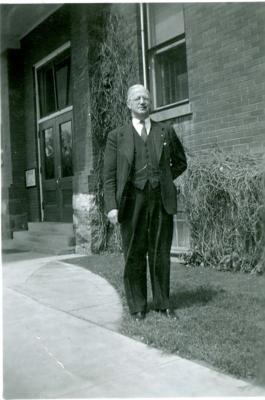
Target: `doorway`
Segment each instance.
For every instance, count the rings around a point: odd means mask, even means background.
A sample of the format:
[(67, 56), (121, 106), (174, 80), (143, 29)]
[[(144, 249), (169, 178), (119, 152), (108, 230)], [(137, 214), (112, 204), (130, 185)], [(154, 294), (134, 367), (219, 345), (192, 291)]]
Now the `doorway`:
[(72, 207), (73, 181), (73, 117), (72, 96), (71, 73), (71, 63), (70, 42), (60, 48), (35, 65), (35, 73), (37, 104), (38, 134), (38, 144), (40, 179), (40, 192), (42, 215), (42, 221), (59, 222), (72, 222), (73, 211)]
[(72, 115), (71, 111), (39, 124), (41, 157), (42, 187), (43, 193), (43, 203), (44, 221), (72, 222), (72, 184), (73, 170), (72, 153), (73, 155), (72, 146), (73, 141), (72, 134), (73, 130)]

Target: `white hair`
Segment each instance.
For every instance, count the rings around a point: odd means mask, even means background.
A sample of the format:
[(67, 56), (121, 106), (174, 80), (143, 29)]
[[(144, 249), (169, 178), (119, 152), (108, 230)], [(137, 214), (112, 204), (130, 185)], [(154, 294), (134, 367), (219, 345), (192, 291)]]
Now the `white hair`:
[(148, 89), (141, 84), (136, 84), (130, 87), (129, 88), (127, 92), (127, 101), (129, 101), (132, 95), (132, 92), (136, 89), (144, 89), (148, 94), (150, 98), (150, 93)]

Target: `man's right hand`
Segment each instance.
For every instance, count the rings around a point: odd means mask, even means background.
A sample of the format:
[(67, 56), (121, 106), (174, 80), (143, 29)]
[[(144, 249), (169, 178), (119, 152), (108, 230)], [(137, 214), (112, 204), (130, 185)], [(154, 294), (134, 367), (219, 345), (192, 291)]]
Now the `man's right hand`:
[(118, 223), (118, 210), (116, 209), (112, 209), (112, 210), (108, 212), (107, 216), (110, 222), (114, 225)]

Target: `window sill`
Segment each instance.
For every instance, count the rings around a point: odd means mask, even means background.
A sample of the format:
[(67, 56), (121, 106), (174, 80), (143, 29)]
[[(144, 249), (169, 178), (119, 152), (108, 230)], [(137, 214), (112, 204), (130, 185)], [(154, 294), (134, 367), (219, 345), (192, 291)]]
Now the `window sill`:
[(157, 122), (159, 122), (167, 120), (186, 115), (191, 114), (191, 108), (190, 103), (185, 103), (187, 104), (178, 105), (169, 109), (166, 109), (152, 112), (150, 115), (153, 120)]

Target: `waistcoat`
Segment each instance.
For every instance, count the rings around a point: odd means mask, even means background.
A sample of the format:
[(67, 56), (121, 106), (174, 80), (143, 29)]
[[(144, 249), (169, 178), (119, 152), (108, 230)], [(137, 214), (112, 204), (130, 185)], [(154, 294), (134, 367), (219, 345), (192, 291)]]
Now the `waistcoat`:
[(134, 166), (133, 173), (131, 179), (134, 186), (142, 191), (149, 180), (152, 188), (156, 188), (159, 184), (159, 163), (157, 159), (156, 150), (155, 152), (154, 136), (152, 128), (151, 129), (146, 142), (144, 142), (140, 135), (139, 135), (135, 129), (133, 129), (134, 135)]

